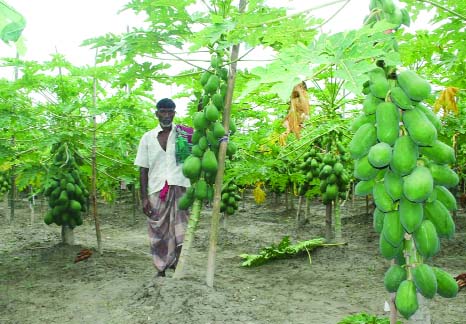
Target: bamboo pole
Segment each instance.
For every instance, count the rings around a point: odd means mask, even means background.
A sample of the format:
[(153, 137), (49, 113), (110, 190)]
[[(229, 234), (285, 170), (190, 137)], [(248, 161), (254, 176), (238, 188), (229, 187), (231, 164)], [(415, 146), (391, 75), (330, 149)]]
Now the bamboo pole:
[(183, 242), (183, 246), (179, 258), (173, 278), (176, 279), (180, 279), (184, 277), (185, 273), (185, 267), (186, 259), (189, 257), (193, 240), (194, 240), (194, 235), (197, 228), (199, 222), (202, 202), (198, 199), (196, 199), (193, 204), (190, 216), (185, 235)]
[[(15, 164), (13, 164), (11, 170), (11, 176), (10, 183), (11, 181), (10, 192), (10, 216), (8, 220), (8, 224), (12, 222), (15, 216), (15, 209), (16, 187)], [(14, 80), (17, 81), (19, 77), (19, 70), (17, 64), (14, 69)], [(11, 146), (14, 147), (16, 142), (15, 135), (11, 135)], [(17, 50), (16, 55), (16, 59), (19, 59), (19, 54)]]
[[(219, 228), (220, 208), (221, 191), (223, 180), (225, 165), (225, 159), (227, 144), (225, 140), (220, 142), (218, 157), (219, 165), (215, 181), (214, 199), (213, 203), (211, 227), (209, 243), (209, 248), (207, 268), (206, 281), (207, 286), (212, 287), (214, 282), (215, 264)], [(228, 89), (225, 100), (225, 106), (223, 114), (223, 125), (228, 135), (233, 92), (235, 82), (237, 62), (239, 54), (239, 43), (232, 46), (230, 72), (228, 78)], [(247, 4), (247, 0), (240, 0), (239, 7), (239, 13), (243, 12)]]
[[(97, 212), (97, 201), (96, 178), (97, 171), (96, 164), (96, 149), (97, 145), (96, 143), (97, 121), (95, 112), (94, 110), (93, 119), (93, 140), (91, 160), (92, 173), (91, 180), (91, 196), (93, 211), (93, 216), (95, 225), (97, 244), (97, 249), (99, 254), (102, 255), (102, 244), (101, 235), (100, 224)], [(94, 78), (93, 91), (93, 106), (96, 110), (96, 94), (97, 80), (98, 79)]]

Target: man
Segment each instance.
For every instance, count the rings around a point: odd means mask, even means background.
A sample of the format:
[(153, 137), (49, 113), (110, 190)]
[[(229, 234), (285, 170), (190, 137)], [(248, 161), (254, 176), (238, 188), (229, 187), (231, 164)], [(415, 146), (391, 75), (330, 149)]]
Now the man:
[(141, 139), (134, 164), (140, 167), (140, 184), (143, 212), (147, 216), (150, 244), (153, 263), (157, 271), (157, 276), (164, 277), (166, 268), (175, 269), (180, 253), (189, 216), (188, 211), (177, 209), (178, 200), (190, 185), (190, 181), (182, 174), (182, 163), (177, 163), (176, 154), (177, 125), (173, 125), (176, 105), (171, 99), (166, 98), (159, 101), (156, 106), (157, 110), (155, 114), (159, 121), (159, 126), (145, 133)]

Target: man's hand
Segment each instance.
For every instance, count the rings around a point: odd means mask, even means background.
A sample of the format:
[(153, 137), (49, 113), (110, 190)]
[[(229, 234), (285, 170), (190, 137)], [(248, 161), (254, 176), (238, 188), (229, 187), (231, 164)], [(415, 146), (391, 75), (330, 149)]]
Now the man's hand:
[(150, 217), (151, 215), (151, 210), (152, 208), (150, 202), (148, 198), (143, 198), (142, 202), (143, 212), (146, 216)]

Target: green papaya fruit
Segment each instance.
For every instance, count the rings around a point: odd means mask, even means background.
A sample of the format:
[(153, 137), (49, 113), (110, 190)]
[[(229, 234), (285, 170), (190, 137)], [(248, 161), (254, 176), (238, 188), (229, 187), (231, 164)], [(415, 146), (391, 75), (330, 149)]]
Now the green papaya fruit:
[(408, 319), (416, 312), (419, 306), (416, 293), (416, 286), (412, 280), (403, 280), (400, 284), (397, 290), (395, 298), (395, 304), (398, 311), (401, 315)]
[(201, 159), (192, 155), (189, 155), (185, 160), (182, 166), (182, 171), (183, 175), (193, 181), (197, 180), (199, 178), (201, 171)]
[(413, 237), (417, 252), (425, 258), (429, 258), (435, 255), (439, 251), (440, 247), (440, 243), (434, 224), (430, 220), (424, 219), (421, 224), (416, 231), (413, 232)]
[(390, 91), (390, 98), (393, 103), (398, 107), (404, 110), (409, 110), (414, 108), (412, 101), (400, 87), (393, 87)]
[(444, 270), (437, 267), (432, 267), (437, 280), (437, 293), (441, 296), (445, 298), (451, 298), (456, 297), (458, 292), (459, 288), (458, 284), (451, 274), (450, 274)]
[(431, 146), (423, 146), (419, 148), (420, 153), (427, 157), (434, 162), (438, 164), (453, 164), (456, 162), (455, 153), (452, 147), (436, 139)]
[(380, 209), (381, 211), (386, 213), (394, 210), (395, 206), (394, 207), (394, 202), (388, 193), (386, 192), (385, 187), (383, 182), (377, 182), (374, 184), (373, 191), (373, 199), (376, 206), (376, 207)]
[(399, 87), (403, 89), (410, 99), (417, 101), (421, 101), (425, 99), (429, 96), (431, 91), (431, 87), (429, 83), (425, 79), (421, 78), (418, 74), (410, 70), (406, 70), (401, 72), (397, 75), (397, 79)]
[(425, 218), (431, 221), (434, 225), (436, 229), (438, 236), (443, 237), (452, 238), (455, 232), (455, 223), (448, 209), (438, 200), (435, 200), (431, 202), (426, 202), (424, 205), (424, 210)]
[(387, 291), (391, 293), (393, 293), (397, 291), (399, 286), (403, 281), (407, 279), (407, 274), (405, 269), (399, 265), (397, 264), (392, 264), (387, 270), (384, 275), (384, 285)]
[(400, 200), (399, 207), (400, 222), (404, 229), (408, 233), (413, 233), (421, 224), (424, 218), (424, 214), (423, 205), (420, 203), (413, 202), (409, 200), (402, 196)]
[(383, 168), (389, 165), (390, 162), (392, 158), (392, 147), (388, 144), (384, 142), (379, 142), (371, 147), (368, 153), (368, 158), (369, 162), (373, 167), (378, 168)]
[(403, 193), (405, 197), (411, 201), (419, 203), (425, 202), (431, 194), (433, 190), (434, 182), (431, 172), (427, 167), (423, 166), (417, 166), (410, 174), (404, 177), (403, 188)]
[(418, 146), (409, 136), (400, 136), (396, 141), (393, 147), (392, 159), (390, 163), (390, 168), (396, 173), (402, 176), (409, 174), (416, 166), (419, 155)]
[(403, 111), (402, 118), (404, 125), (407, 130), (409, 135), (414, 142), (420, 146), (432, 146), (437, 139), (437, 131), (435, 127), (431, 122), (426, 116), (422, 110), (415, 108), (411, 110), (407, 110)]
[(435, 185), (443, 186), (447, 188), (451, 188), (457, 186), (459, 182), (459, 178), (457, 174), (447, 165), (440, 165), (435, 163), (431, 163), (428, 167), (432, 175)]
[(371, 147), (377, 143), (376, 129), (374, 125), (369, 123), (361, 125), (354, 135), (352, 139), (349, 144), (349, 151), (353, 159), (358, 159), (362, 157), (368, 153)]
[(204, 112), (205, 110), (205, 117), (208, 121), (213, 122), (217, 121), (218, 117), (219, 119), (220, 114), (217, 108), (214, 104), (209, 104), (205, 107)]
[(457, 202), (455, 197), (450, 190), (449, 190), (443, 186), (435, 185), (434, 190), (436, 193), (436, 198), (450, 211), (454, 211), (458, 210), (457, 206)]
[(395, 247), (400, 246), (403, 241), (404, 237), (404, 231), (400, 221), (399, 212), (395, 210), (385, 213), (383, 228), (381, 235), (383, 235), (386, 241), (390, 244)]
[(419, 264), (411, 268), (411, 272), (413, 281), (418, 291), (425, 297), (431, 299), (434, 297), (437, 291), (437, 282), (435, 274), (433, 270), (429, 265), (425, 264)]
[(397, 201), (401, 198), (403, 190), (403, 178), (398, 174), (388, 169), (385, 174), (384, 177), (384, 184), (386, 192), (389, 194), (393, 201)]
[(384, 222), (385, 217), (385, 213), (380, 210), (381, 209), (375, 208), (374, 207), (373, 216), (373, 227), (376, 232), (380, 234), (381, 233), (382, 233)]
[(204, 152), (204, 153), (201, 164), (203, 170), (206, 172), (212, 173), (216, 173), (218, 168), (218, 163), (215, 154), (212, 150), (208, 150)]

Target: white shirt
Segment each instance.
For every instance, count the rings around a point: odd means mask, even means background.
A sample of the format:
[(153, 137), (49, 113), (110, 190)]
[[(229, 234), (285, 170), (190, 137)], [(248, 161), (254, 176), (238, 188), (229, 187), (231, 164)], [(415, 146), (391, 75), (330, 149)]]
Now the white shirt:
[(176, 125), (173, 124), (167, 142), (166, 152), (161, 147), (157, 138), (158, 134), (162, 129), (160, 125), (144, 134), (140, 141), (136, 157), (134, 164), (137, 166), (147, 168), (149, 169), (148, 178), (148, 193), (149, 195), (159, 191), (164, 187), (165, 181), (167, 181), (169, 185), (174, 185), (186, 187), (190, 187), (190, 180), (183, 175), (182, 170), (182, 164), (178, 165), (176, 163), (175, 151), (176, 133)]

